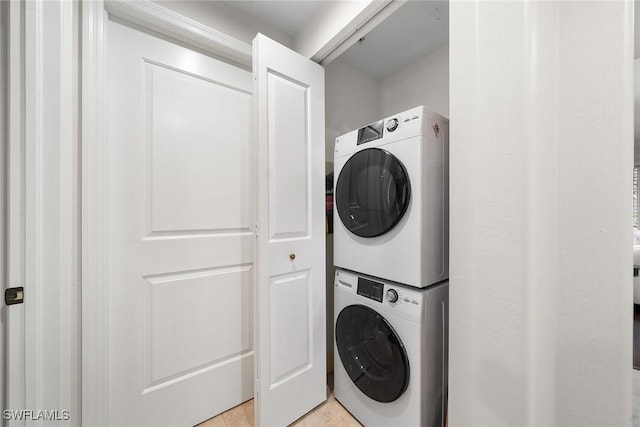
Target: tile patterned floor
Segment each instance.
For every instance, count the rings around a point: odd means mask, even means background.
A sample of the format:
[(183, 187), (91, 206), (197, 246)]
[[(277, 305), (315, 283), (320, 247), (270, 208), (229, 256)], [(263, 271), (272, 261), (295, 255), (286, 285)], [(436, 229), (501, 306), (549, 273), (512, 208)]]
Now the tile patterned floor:
[[(304, 416), (295, 422), (292, 426), (299, 427), (323, 427), (327, 426), (344, 427), (361, 427), (361, 425), (336, 401), (331, 393), (326, 401)], [(253, 410), (254, 412), (253, 400), (248, 401), (225, 412), (198, 425), (195, 427), (248, 427), (253, 426)]]

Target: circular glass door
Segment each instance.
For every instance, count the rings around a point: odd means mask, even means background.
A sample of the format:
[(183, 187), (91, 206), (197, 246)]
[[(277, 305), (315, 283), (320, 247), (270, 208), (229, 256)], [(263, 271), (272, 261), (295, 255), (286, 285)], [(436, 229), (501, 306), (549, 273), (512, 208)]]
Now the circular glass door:
[(335, 330), (336, 344), (341, 361), (348, 375), (359, 390), (372, 399), (381, 402), (391, 402), (399, 398), (407, 388), (409, 380), (409, 364), (406, 351), (400, 339), (389, 323), (379, 313), (368, 307), (361, 305), (352, 305), (343, 309), (337, 318)]
[(406, 212), (410, 198), (410, 185), (408, 175), (402, 163), (390, 153), (382, 149), (376, 148), (370, 148), (358, 152), (349, 158), (341, 170), (337, 182), (335, 192), (335, 201), (338, 214), (342, 222), (349, 231), (361, 237), (374, 237), (382, 235), (392, 229), (399, 221)]

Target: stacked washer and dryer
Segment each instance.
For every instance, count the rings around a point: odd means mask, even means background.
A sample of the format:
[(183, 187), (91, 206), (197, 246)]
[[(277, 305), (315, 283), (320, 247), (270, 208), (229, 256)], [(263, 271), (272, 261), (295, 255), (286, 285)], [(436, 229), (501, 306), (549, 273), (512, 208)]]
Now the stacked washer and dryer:
[(446, 418), (448, 353), (448, 120), (424, 107), (417, 107), (350, 132), (336, 139), (334, 157), (334, 263), (337, 268), (335, 276), (335, 342), (334, 397), (365, 426), (443, 426)]

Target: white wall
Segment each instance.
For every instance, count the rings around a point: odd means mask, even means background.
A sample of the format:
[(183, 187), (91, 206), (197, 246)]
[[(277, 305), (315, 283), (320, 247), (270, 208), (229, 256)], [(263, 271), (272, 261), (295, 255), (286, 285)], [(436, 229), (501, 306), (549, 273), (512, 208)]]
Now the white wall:
[(272, 28), (239, 10), (234, 8), (219, 1), (204, 1), (174, 0), (170, 1), (160, 0), (152, 0), (160, 5), (184, 16), (192, 19), (246, 43), (250, 44), (257, 33), (260, 32), (278, 42), (286, 46), (291, 47), (293, 42), (291, 37), (283, 33)]
[(325, 123), (326, 131), (325, 135), (326, 143), (325, 147), (326, 161), (333, 162), (333, 151), (336, 137), (379, 119), (380, 88), (378, 82), (364, 73), (336, 60), (327, 65), (325, 69)]
[[(634, 156), (636, 164), (640, 163), (640, 59), (635, 59), (634, 62)], [(636, 13), (640, 13), (640, 4), (636, 9)], [(635, 45), (635, 49), (640, 49), (640, 46)]]
[(630, 425), (632, 353), (631, 167), (633, 160), (633, 87), (632, 8), (626, 2), (451, 2), (451, 58), (450, 293), (450, 426), (484, 425), (501, 426), (526, 425)]
[[(333, 171), (333, 151), (336, 137), (379, 119), (379, 84), (375, 79), (336, 60), (325, 66), (325, 142), (326, 170), (327, 174)], [(333, 283), (335, 270), (333, 266), (333, 235), (328, 235), (326, 245), (327, 254), (326, 258), (327, 302), (327, 353), (333, 353)], [(334, 221), (340, 219), (334, 217)], [(333, 360), (329, 357), (329, 361)]]
[(634, 58), (640, 58), (640, 0), (633, 0), (634, 6)]
[(558, 423), (566, 425), (584, 425), (588, 423), (606, 425), (629, 423), (631, 412), (632, 323), (633, 315), (631, 208), (633, 148), (633, 2), (617, 2), (613, 5), (603, 2), (559, 3), (561, 36), (560, 47), (561, 62), (559, 81), (560, 116), (558, 186), (559, 228), (558, 243), (561, 250), (558, 337)]
[(380, 117), (385, 117), (420, 105), (424, 105), (445, 117), (449, 117), (449, 46), (445, 45), (414, 63), (386, 77), (380, 81)]

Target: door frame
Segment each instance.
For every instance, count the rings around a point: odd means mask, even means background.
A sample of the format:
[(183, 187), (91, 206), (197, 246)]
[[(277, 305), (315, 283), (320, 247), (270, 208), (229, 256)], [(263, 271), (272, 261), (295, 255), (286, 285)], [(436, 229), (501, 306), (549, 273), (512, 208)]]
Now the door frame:
[[(73, 180), (72, 152), (76, 141), (74, 90), (74, 36), (73, 15), (75, 6), (67, 2), (36, 1), (4, 3), (1, 8), (4, 64), (0, 74), (2, 81), (2, 152), (7, 156), (3, 158), (2, 195), (4, 208), (1, 216), (3, 231), (2, 265), (3, 287), (21, 286), (25, 287), (25, 304), (7, 307), (2, 302), (2, 314), (7, 327), (1, 335), (3, 384), (7, 389), (2, 406), (12, 410), (52, 407), (73, 410), (71, 381), (76, 369), (70, 365), (72, 325), (70, 318), (80, 306), (74, 305), (72, 295), (73, 267), (72, 243), (74, 236), (72, 204)], [(24, 425), (28, 419), (8, 420), (7, 425)], [(47, 363), (58, 366), (57, 370), (46, 370)], [(46, 54), (57, 51), (55, 58)]]

